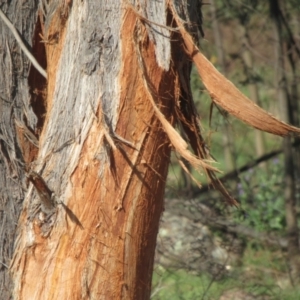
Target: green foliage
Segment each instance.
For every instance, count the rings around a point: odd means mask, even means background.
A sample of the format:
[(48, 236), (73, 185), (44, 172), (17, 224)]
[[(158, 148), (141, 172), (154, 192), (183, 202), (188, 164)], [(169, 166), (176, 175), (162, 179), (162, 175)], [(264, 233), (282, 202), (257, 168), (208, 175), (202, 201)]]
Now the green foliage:
[[(243, 221), (244, 224), (259, 231), (278, 231), (283, 232), (285, 225), (285, 220), (284, 201), (283, 188), (281, 184), (283, 169), (282, 162), (278, 159), (273, 159), (269, 165), (267, 171), (263, 168), (254, 168), (249, 170), (245, 175), (241, 176), (241, 179), (237, 186), (238, 192), (238, 200), (240, 201), (242, 210), (245, 212), (245, 217)], [(236, 222), (240, 222), (239, 216), (235, 216)]]
[[(258, 231), (265, 231), (263, 232), (272, 231), (283, 232), (285, 227), (285, 218), (284, 203), (283, 188), (281, 184), (282, 180), (282, 168), (283, 170), (282, 162), (278, 159), (274, 159), (268, 166), (268, 172), (263, 168), (255, 168), (251, 169), (244, 175), (242, 175), (237, 187), (238, 191), (238, 199), (241, 204), (241, 210), (245, 213), (242, 222), (252, 228)], [(241, 216), (240, 212), (235, 212), (235, 221), (241, 223)]]

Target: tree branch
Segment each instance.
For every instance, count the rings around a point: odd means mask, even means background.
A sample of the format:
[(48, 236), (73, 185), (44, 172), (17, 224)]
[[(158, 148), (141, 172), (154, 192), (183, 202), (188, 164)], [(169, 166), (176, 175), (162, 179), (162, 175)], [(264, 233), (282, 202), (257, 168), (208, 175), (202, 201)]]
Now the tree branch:
[[(219, 178), (221, 182), (225, 183), (224, 182), (230, 179), (233, 179), (237, 177), (242, 173), (256, 166), (262, 162), (263, 162), (272, 158), (283, 152), (283, 149), (278, 149), (263, 155), (260, 157), (248, 163), (241, 167), (230, 172)], [(192, 193), (191, 194), (193, 198), (200, 195), (201, 194), (205, 193), (211, 189), (212, 185), (210, 182), (209, 184), (203, 185), (201, 189), (193, 189)], [(296, 147), (300, 145), (300, 140), (297, 139), (291, 146)]]
[(23, 41), (21, 36), (17, 30), (14, 26), (6, 16), (0, 8), (0, 16), (1, 18), (11, 31), (18, 43), (21, 48), (25, 54), (34, 66), (39, 72), (41, 75), (47, 79), (47, 74), (46, 72), (40, 65), (30, 51), (26, 46)]

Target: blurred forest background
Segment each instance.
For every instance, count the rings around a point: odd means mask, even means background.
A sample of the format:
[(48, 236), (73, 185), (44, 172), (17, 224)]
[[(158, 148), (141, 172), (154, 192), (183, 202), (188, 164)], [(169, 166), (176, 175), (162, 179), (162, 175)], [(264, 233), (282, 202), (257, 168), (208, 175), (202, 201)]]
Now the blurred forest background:
[[(187, 173), (181, 168), (174, 154), (170, 166), (166, 194), (166, 207), (159, 234), (153, 283), (152, 299), (296, 299), (300, 299), (299, 203), (300, 193), (300, 141), (298, 137), (279, 138), (248, 127), (228, 115), (216, 106), (212, 106), (211, 100), (195, 71), (191, 78), (192, 88), (207, 146), (221, 172), (220, 177), (231, 193), (240, 203), (240, 208), (232, 208), (225, 205), (220, 194), (209, 186), (205, 175), (201, 176), (189, 170), (195, 178), (202, 183), (202, 189), (198, 187)], [(300, 0), (267, 0), (263, 1), (229, 0), (209, 0), (202, 5), (204, 37), (200, 42), (200, 47), (209, 60), (244, 93), (253, 101), (285, 122), (299, 127), (300, 73)]]

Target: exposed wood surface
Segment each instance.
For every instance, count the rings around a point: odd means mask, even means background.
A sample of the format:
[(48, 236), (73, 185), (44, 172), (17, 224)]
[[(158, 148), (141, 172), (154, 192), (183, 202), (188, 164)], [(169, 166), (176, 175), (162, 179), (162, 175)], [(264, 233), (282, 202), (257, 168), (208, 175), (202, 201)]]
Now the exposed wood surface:
[[(170, 26), (165, 2), (155, 2), (132, 9), (126, 2), (112, 1), (108, 3), (89, 1), (74, 1), (67, 6), (55, 1), (43, 7), (39, 29), (35, 36), (45, 47), (48, 79), (46, 92), (41, 99), (44, 103), (43, 125), (39, 136), (38, 155), (28, 167), (27, 176), (32, 183), (25, 197), (14, 258), (11, 267), (15, 283), (14, 292), (15, 299), (148, 299), (150, 294), (153, 260), (159, 221), (163, 208), (163, 197), (169, 159), (171, 149), (168, 136), (155, 112), (154, 105), (171, 127), (175, 121), (174, 113), (175, 101), (179, 99), (181, 86), (178, 65), (190, 64), (186, 54), (180, 57), (172, 54), (171, 47), (182, 47), (177, 41), (172, 41), (170, 32), (159, 25)], [(181, 17), (187, 17), (188, 9), (178, 1)], [(139, 16), (146, 18), (150, 23), (144, 24)], [(36, 273), (41, 284), (35, 282)]]

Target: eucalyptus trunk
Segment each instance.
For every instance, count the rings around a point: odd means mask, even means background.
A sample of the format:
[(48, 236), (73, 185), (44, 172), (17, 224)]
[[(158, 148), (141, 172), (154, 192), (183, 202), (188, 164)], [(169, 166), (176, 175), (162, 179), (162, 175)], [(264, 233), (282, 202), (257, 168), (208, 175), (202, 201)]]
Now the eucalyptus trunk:
[[(18, 1), (1, 4), (1, 9), (21, 35), (25, 45), (46, 72), (41, 74), (31, 65), (8, 26), (1, 20), (1, 98), (1, 178), (0, 185), (3, 205), (6, 212), (2, 222), (5, 232), (0, 238), (6, 242), (2, 246), (1, 286), (6, 290), (1, 296), (8, 297), (12, 290), (7, 270), (12, 254), (12, 246), (15, 239), (15, 251), (11, 266), (14, 283), (13, 295), (16, 299), (148, 299), (150, 295), (154, 253), (160, 216), (163, 210), (163, 197), (171, 148), (164, 130), (155, 114), (150, 95), (166, 119), (173, 123), (174, 99), (179, 99), (182, 82), (188, 86), (191, 65), (180, 42), (166, 27), (171, 25), (171, 16), (165, 2), (144, 2), (134, 8), (128, 1), (45, 1), (25, 3)], [(182, 18), (195, 25), (188, 27), (196, 36), (200, 10), (197, 1), (176, 1), (175, 7)], [(14, 235), (15, 226), (22, 203), (17, 239)]]

